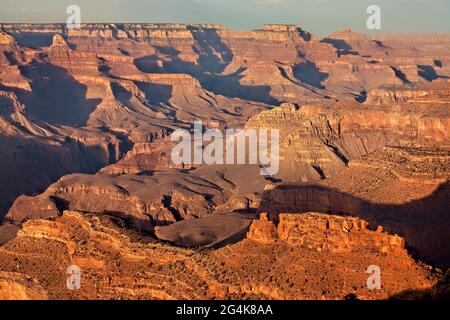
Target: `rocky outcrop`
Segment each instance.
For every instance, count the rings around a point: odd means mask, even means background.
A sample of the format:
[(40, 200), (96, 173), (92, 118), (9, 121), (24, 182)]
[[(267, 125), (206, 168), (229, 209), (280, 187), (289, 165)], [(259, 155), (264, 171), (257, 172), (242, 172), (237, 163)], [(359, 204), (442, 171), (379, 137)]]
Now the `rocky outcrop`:
[(0, 31), (0, 45), (9, 46), (15, 45), (16, 43), (16, 41), (14, 37), (2, 31)]
[(62, 35), (58, 34), (56, 34), (53, 36), (52, 47), (63, 47), (68, 48), (67, 42), (65, 40)]
[(383, 233), (383, 229), (380, 225), (376, 231), (368, 230), (369, 223), (358, 218), (336, 216), (316, 213), (288, 214), (280, 214), (278, 218), (279, 219), (278, 226), (275, 226), (274, 222), (268, 220), (268, 213), (261, 213), (259, 221), (254, 221), (246, 238), (264, 244), (272, 244), (278, 241), (282, 241), (294, 246), (298, 246), (321, 252), (348, 253), (353, 252), (378, 252), (393, 255), (406, 255), (405, 242), (402, 238), (397, 235), (393, 236)]
[(278, 238), (277, 228), (273, 222), (269, 220), (267, 213), (264, 212), (260, 214), (259, 220), (254, 220), (251, 225), (247, 237), (248, 239), (256, 241), (263, 244), (273, 244)]
[(132, 150), (126, 154), (126, 156), (118, 162), (102, 169), (100, 172), (110, 174), (136, 174), (149, 172), (157, 170), (170, 169), (183, 169), (183, 166), (174, 164), (171, 159), (171, 154), (172, 148), (176, 145), (172, 142), (165, 139), (150, 143), (143, 143), (135, 144)]
[(390, 105), (393, 104), (404, 103), (410, 101), (417, 101), (413, 99), (425, 97), (430, 94), (428, 91), (422, 90), (400, 90), (390, 89), (392, 90), (386, 89), (374, 89), (369, 92), (366, 102), (368, 104)]
[[(406, 255), (382, 254), (375, 252), (358, 251), (353, 253), (320, 252), (306, 248), (294, 247), (280, 241), (270, 246), (247, 240), (218, 249), (197, 251), (170, 246), (131, 231), (119, 220), (109, 216), (67, 211), (54, 221), (36, 220), (27, 222), (18, 236), (0, 248), (0, 270), (10, 284), (15, 278), (10, 273), (13, 269), (30, 279), (26, 286), (40, 289), (39, 283), (51, 299), (188, 299), (192, 300), (225, 299), (343, 299), (351, 293), (362, 299), (386, 299), (394, 294), (408, 289), (423, 290), (431, 287), (437, 282), (430, 279), (431, 273), (427, 267), (416, 263)], [(366, 285), (368, 275), (366, 271), (369, 264), (379, 265), (382, 270), (382, 290), (369, 290)], [(66, 283), (68, 275), (66, 271), (69, 264), (80, 267), (81, 290), (68, 290)], [(13, 292), (15, 296), (24, 291), (21, 287)]]

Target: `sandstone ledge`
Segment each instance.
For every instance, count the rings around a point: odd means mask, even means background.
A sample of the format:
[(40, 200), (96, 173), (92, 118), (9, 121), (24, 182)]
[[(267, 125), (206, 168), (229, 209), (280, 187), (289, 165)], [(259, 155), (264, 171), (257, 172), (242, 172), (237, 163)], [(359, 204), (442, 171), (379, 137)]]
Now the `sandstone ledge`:
[(277, 241), (285, 242), (293, 246), (299, 246), (322, 252), (345, 253), (364, 251), (398, 255), (407, 255), (405, 247), (405, 243), (404, 239), (396, 235), (391, 235), (384, 233), (381, 225), (376, 231), (368, 230), (368, 222), (357, 218), (336, 216), (317, 213), (291, 214), (279, 214), (280, 221), (277, 228), (273, 222), (269, 221), (267, 213), (262, 213), (260, 219), (253, 222), (248, 233), (247, 238), (263, 244), (271, 244)]
[[(118, 219), (102, 215), (93, 215), (68, 210), (53, 221), (38, 220), (28, 221), (18, 236), (0, 248), (0, 282), (4, 272), (6, 281), (20, 282), (25, 278), (30, 288), (40, 288), (39, 283), (51, 299), (200, 299), (342, 299), (351, 292), (361, 299), (386, 299), (394, 294), (410, 289), (421, 290), (431, 288), (437, 282), (429, 279), (430, 269), (416, 263), (408, 255), (388, 255), (376, 252), (330, 253), (300, 249), (280, 240), (273, 245), (263, 245), (251, 240), (246, 240), (215, 250), (192, 250), (173, 247), (136, 233), (129, 229)], [(368, 262), (378, 265), (383, 269), (383, 290), (368, 290), (366, 286)], [(72, 292), (66, 288), (66, 267), (73, 264), (82, 269), (82, 288)], [(15, 278), (16, 272), (20, 272), (20, 278)], [(24, 258), (17, 262), (18, 255)]]

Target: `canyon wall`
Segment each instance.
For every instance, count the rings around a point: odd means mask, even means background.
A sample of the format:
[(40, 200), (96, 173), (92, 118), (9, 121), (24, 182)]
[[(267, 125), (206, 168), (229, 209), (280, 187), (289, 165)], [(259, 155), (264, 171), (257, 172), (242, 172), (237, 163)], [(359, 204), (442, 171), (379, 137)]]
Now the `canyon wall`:
[[(84, 24), (80, 30), (70, 30), (61, 24), (0, 24), (0, 218), (6, 213), (8, 233), (0, 247), (0, 296), (8, 298), (165, 299), (340, 299), (352, 294), (363, 299), (385, 299), (409, 289), (426, 290), (437, 284), (429, 266), (450, 266), (448, 199), (450, 120), (450, 39), (448, 35), (408, 36), (367, 36), (347, 29), (319, 38), (296, 25), (265, 25), (253, 31), (233, 31), (214, 24)], [(206, 128), (280, 129), (280, 172), (272, 177), (261, 176), (259, 165), (174, 165), (169, 157), (173, 146), (169, 135), (178, 128), (192, 130), (193, 120), (201, 120)], [(80, 292), (66, 291), (67, 265), (76, 264), (83, 268), (85, 284)], [(383, 268), (383, 289), (377, 292), (366, 289), (368, 261)], [(216, 245), (208, 250), (183, 249), (173, 244), (187, 246)], [(251, 224), (246, 240), (243, 235), (254, 212), (262, 217)], [(246, 217), (245, 223), (234, 220), (238, 211)]]
[(280, 171), (279, 175), (284, 181), (299, 182), (308, 182), (320, 180), (333, 175), (344, 168), (350, 161), (355, 160), (384, 146), (444, 148), (450, 145), (450, 121), (447, 109), (442, 110), (439, 106), (431, 107), (419, 107), (407, 104), (396, 106), (362, 106), (343, 102), (339, 104), (321, 105), (305, 105), (285, 104), (272, 110), (263, 112), (251, 118), (245, 128), (262, 129), (278, 129), (280, 134)]
[[(340, 99), (383, 105), (421, 99), (420, 103), (442, 101), (424, 93), (429, 87), (444, 86), (450, 74), (448, 66), (448, 36), (434, 35), (405, 41), (398, 37), (368, 37), (346, 29), (319, 39), (296, 25), (267, 25), (253, 31), (233, 31), (214, 24), (191, 25), (177, 24), (83, 24), (80, 30), (67, 29), (64, 24), (0, 24), (0, 89), (2, 93), (1, 122), (3, 147), (15, 154), (24, 152), (24, 157), (15, 162), (13, 156), (5, 156), (3, 172), (32, 171), (37, 162), (48, 163), (45, 154), (65, 153), (64, 160), (56, 160), (64, 165), (41, 169), (39, 177), (26, 179), (9, 176), (14, 186), (0, 202), (0, 212), (5, 212), (16, 197), (23, 192), (29, 195), (39, 192), (64, 174), (75, 172), (93, 172), (120, 159), (136, 144), (135, 157), (131, 154), (125, 168), (110, 169), (110, 172), (135, 172), (156, 168), (150, 163), (160, 156), (148, 152), (148, 144), (164, 138), (179, 126), (189, 128), (193, 120), (200, 119), (207, 125), (226, 127), (242, 126), (249, 118), (268, 108), (287, 102), (300, 104), (327, 104)], [(379, 134), (375, 138), (365, 137), (358, 143), (354, 137), (343, 137), (338, 146), (332, 141), (329, 148), (314, 140), (299, 162), (297, 154), (284, 154), (288, 164), (300, 168), (301, 174), (294, 175), (296, 180), (315, 180), (342, 168), (343, 162), (382, 143)], [(303, 137), (315, 136), (311, 132), (330, 123), (340, 124), (339, 116), (316, 117), (310, 129), (305, 123)], [(415, 131), (407, 123), (414, 127), (418, 120), (406, 117), (401, 125), (408, 140)], [(388, 129), (391, 116), (385, 117), (382, 113), (373, 115)], [(343, 129), (365, 131), (357, 126), (360, 120), (356, 118)], [(441, 128), (421, 136), (442, 137)], [(429, 126), (444, 126), (448, 123), (420, 124), (426, 131)], [(319, 139), (330, 139), (329, 133), (321, 132)], [(295, 148), (306, 148), (299, 142), (294, 142)], [(19, 148), (25, 142), (33, 147)], [(159, 165), (167, 168), (166, 160)], [(20, 169), (12, 169), (13, 163)]]

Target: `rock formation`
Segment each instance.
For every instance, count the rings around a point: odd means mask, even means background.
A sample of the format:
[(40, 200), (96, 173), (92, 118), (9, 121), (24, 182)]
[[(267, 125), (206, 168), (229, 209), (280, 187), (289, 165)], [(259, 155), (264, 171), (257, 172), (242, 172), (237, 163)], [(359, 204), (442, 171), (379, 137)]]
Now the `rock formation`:
[[(201, 118), (206, 124), (218, 122), (225, 126), (239, 126), (259, 111), (283, 101), (304, 104), (329, 104), (331, 99), (350, 99), (373, 104), (397, 103), (420, 99), (420, 103), (442, 101), (440, 98), (426, 99), (427, 83), (441, 83), (449, 74), (446, 52), (435, 46), (450, 40), (443, 34), (407, 41), (394, 37), (371, 38), (347, 30), (317, 39), (297, 25), (265, 25), (261, 29), (247, 32), (235, 32), (216, 25), (148, 24), (86, 24), (79, 30), (70, 30), (59, 24), (30, 25), (2, 24), (0, 48), (0, 89), (14, 101), (23, 109), (13, 122), (7, 120), (14, 130), (27, 129), (34, 147), (24, 155), (42, 162), (44, 158), (36, 149), (51, 148), (55, 140), (68, 140), (75, 136), (75, 141), (83, 143), (81, 150), (71, 150), (71, 155), (64, 158), (70, 165), (61, 166), (60, 170), (45, 172), (37, 179), (46, 183), (26, 181), (18, 177), (12, 178), (15, 186), (0, 203), (1, 209), (4, 213), (19, 194), (38, 192), (65, 174), (73, 172), (93, 172), (119, 159), (136, 144), (136, 156), (129, 155), (125, 168), (109, 169), (114, 173), (131, 173), (156, 169), (151, 163), (158, 156), (148, 152), (147, 144), (166, 136), (176, 127)], [(296, 176), (296, 180), (316, 180), (342, 168), (341, 155), (336, 156), (320, 143), (304, 155), (305, 161), (314, 162), (306, 165), (295, 159), (299, 154), (286, 155), (287, 162), (295, 168), (299, 166), (304, 173)], [(105, 150), (96, 155), (85, 157), (83, 150), (87, 149)], [(34, 165), (25, 160), (19, 167), (29, 171)], [(104, 143), (112, 134), (118, 142)], [(350, 149), (366, 148), (368, 143), (363, 143)], [(62, 113), (60, 107), (66, 100), (70, 101)], [(96, 164), (86, 167), (78, 163), (82, 161)], [(93, 137), (87, 146), (84, 142), (87, 135)], [(403, 60), (401, 65), (396, 57), (400, 52)], [(49, 87), (54, 88), (54, 94), (49, 94)], [(23, 134), (13, 140), (23, 140)], [(162, 167), (168, 166), (163, 159)]]
[[(450, 35), (367, 36), (347, 29), (318, 38), (297, 25), (265, 25), (253, 31), (234, 31), (215, 24), (116, 24), (83, 24), (80, 29), (69, 29), (63, 24), (0, 24), (0, 218), (5, 224), (0, 226), (0, 298), (47, 299), (136, 299), (234, 299), (342, 299), (352, 293), (363, 299), (385, 299), (407, 290), (445, 292), (445, 283), (438, 283), (433, 267), (447, 268), (450, 264), (448, 198), (450, 131)], [(169, 137), (177, 128), (191, 130), (194, 120), (201, 120), (206, 128), (278, 129), (280, 133), (280, 172), (270, 177), (261, 176), (259, 165), (175, 165), (170, 158), (174, 144)], [(82, 268), (84, 283), (80, 292), (67, 291), (65, 269), (72, 263)], [(382, 291), (366, 289), (368, 263), (381, 266), (385, 275)], [(251, 223), (256, 213), (261, 217)]]
[[(18, 273), (31, 275), (36, 281), (27, 285), (35, 290), (41, 286), (50, 299), (287, 299), (342, 299), (352, 293), (363, 299), (384, 299), (409, 288), (426, 289), (438, 282), (427, 278), (432, 274), (426, 267), (416, 263), (403, 252), (383, 254), (375, 252), (320, 252), (306, 248), (294, 247), (282, 242), (271, 245), (264, 245), (248, 240), (215, 250), (196, 251), (169, 246), (135, 233), (129, 229), (118, 220), (106, 215), (88, 215), (77, 212), (66, 212), (54, 221), (36, 220), (27, 222), (17, 237), (0, 248), (0, 270), (15, 269)], [(381, 290), (368, 290), (366, 284), (368, 263), (379, 265), (383, 270), (383, 286)], [(80, 266), (82, 286), (80, 290), (68, 290), (66, 284), (67, 275), (65, 271), (70, 264)], [(22, 256), (20, 260), (14, 259), (18, 255)]]
[(414, 104), (407, 104), (397, 107), (389, 106), (385, 107), (371, 106), (362, 107), (351, 103), (332, 104), (326, 105), (303, 105), (285, 104), (269, 111), (262, 112), (250, 119), (246, 126), (248, 128), (267, 128), (278, 129), (280, 133), (280, 171), (279, 176), (285, 180), (295, 182), (307, 182), (319, 180), (331, 176), (345, 167), (349, 161), (359, 158), (384, 146), (413, 147), (417, 146), (434, 148), (449, 145), (450, 140), (448, 108), (442, 108), (438, 106), (418, 106)]
[(267, 244), (273, 244), (277, 240), (282, 241), (294, 246), (299, 246), (322, 252), (344, 253), (357, 252), (379, 252), (391, 255), (399, 255), (406, 254), (405, 241), (398, 236), (392, 236), (382, 232), (382, 226), (375, 231), (367, 230), (368, 222), (358, 219), (360, 218), (343, 217), (312, 213), (292, 214), (280, 214), (277, 228), (273, 222), (268, 220), (267, 213), (262, 213), (259, 220), (253, 222), (248, 235), (248, 239)]
[[(29, 219), (42, 218), (53, 218), (59, 216), (66, 209), (102, 214), (106, 213), (117, 216), (126, 220), (133, 226), (143, 231), (152, 232), (153, 226), (164, 225), (182, 220), (203, 217), (209, 214), (223, 212), (228, 212), (239, 209), (256, 209), (259, 203), (257, 194), (261, 195), (261, 191), (266, 183), (265, 177), (259, 176), (259, 167), (246, 168), (239, 166), (234, 167), (214, 166), (201, 168), (190, 172), (176, 170), (157, 173), (148, 176), (131, 174), (117, 176), (108, 174), (86, 175), (77, 174), (65, 177), (53, 185), (42, 194), (36, 197), (22, 196), (17, 199), (6, 217), (8, 221), (19, 224)], [(245, 183), (239, 182), (244, 170), (251, 179)], [(239, 183), (239, 189), (235, 188)]]

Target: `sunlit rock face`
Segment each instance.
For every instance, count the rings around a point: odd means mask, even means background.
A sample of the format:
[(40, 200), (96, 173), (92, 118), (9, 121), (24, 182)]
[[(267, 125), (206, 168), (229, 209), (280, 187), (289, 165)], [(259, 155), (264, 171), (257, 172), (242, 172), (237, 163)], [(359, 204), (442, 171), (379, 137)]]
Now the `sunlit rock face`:
[[(268, 24), (252, 31), (234, 31), (215, 24), (85, 24), (79, 29), (69, 29), (63, 24), (0, 24), (0, 216), (6, 224), (0, 227), (0, 298), (13, 299), (77, 298), (228, 299), (342, 299), (352, 293), (363, 299), (385, 299), (408, 290), (441, 296), (446, 288), (432, 268), (450, 266), (448, 198), (450, 131), (450, 35), (369, 36), (346, 29), (318, 39), (300, 26)], [(170, 139), (175, 129), (193, 130), (194, 120), (202, 121), (204, 128), (280, 130), (279, 172), (263, 177), (259, 165), (205, 164), (175, 164), (170, 155), (177, 142)], [(65, 289), (66, 271), (68, 262), (89, 270), (87, 285), (78, 294)], [(368, 260), (386, 269), (386, 282), (380, 292), (366, 290)]]
[(296, 214), (280, 214), (278, 217), (279, 222), (277, 227), (267, 219), (267, 213), (262, 213), (260, 219), (253, 222), (248, 235), (249, 239), (266, 244), (274, 243), (278, 241), (286, 242), (293, 246), (303, 247), (320, 252), (348, 253), (353, 252), (378, 252), (395, 255), (402, 255), (406, 254), (405, 245), (405, 240), (395, 235), (392, 236), (382, 232), (382, 226), (375, 231), (367, 229), (369, 223), (358, 218), (333, 216), (329, 215), (312, 213)]
[(23, 275), (15, 273), (0, 272), (0, 300), (47, 300), (48, 297), (44, 289), (39, 285), (38, 281), (32, 279)]
[[(339, 229), (341, 218), (329, 217), (318, 217), (318, 222), (335, 221), (336, 226), (331, 224), (328, 242), (345, 249), (320, 252), (313, 248), (292, 245), (282, 240), (275, 243), (262, 243), (249, 239), (218, 249), (197, 251), (193, 249), (177, 248), (137, 234), (114, 218), (68, 211), (54, 221), (36, 220), (26, 222), (17, 237), (6, 244), (0, 252), (0, 266), (1, 270), (15, 268), (17, 272), (29, 274), (36, 280), (27, 284), (28, 290), (54, 299), (188, 299), (343, 299), (352, 292), (362, 299), (384, 299), (410, 288), (427, 289), (437, 281), (428, 279), (430, 271), (410, 258), (402, 247), (401, 238), (392, 237), (372, 231), (352, 230), (348, 233)], [(366, 285), (367, 261), (380, 266), (384, 271), (382, 290), (369, 290)], [(67, 263), (78, 266), (84, 271), (80, 290), (69, 290), (66, 285), (66, 267)], [(362, 250), (348, 250), (344, 239), (349, 237), (353, 241), (364, 240), (374, 240), (363, 245)], [(314, 227), (314, 221), (306, 217), (302, 228)], [(18, 265), (14, 258), (18, 253), (24, 258)], [(8, 287), (2, 287), (0, 293), (7, 294)], [(21, 292), (14, 290), (16, 296)]]
[(437, 106), (433, 108), (420, 106), (410, 107), (406, 104), (402, 106), (363, 106), (352, 103), (341, 104), (303, 105), (286, 104), (268, 111), (264, 111), (253, 117), (246, 123), (247, 128), (270, 128), (280, 130), (280, 171), (279, 176), (290, 182), (310, 182), (330, 177), (347, 166), (350, 161), (355, 160), (385, 146), (412, 147), (427, 147), (436, 148), (450, 144), (449, 119), (447, 115), (441, 116), (442, 112), (447, 113)]

